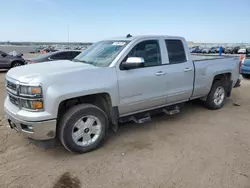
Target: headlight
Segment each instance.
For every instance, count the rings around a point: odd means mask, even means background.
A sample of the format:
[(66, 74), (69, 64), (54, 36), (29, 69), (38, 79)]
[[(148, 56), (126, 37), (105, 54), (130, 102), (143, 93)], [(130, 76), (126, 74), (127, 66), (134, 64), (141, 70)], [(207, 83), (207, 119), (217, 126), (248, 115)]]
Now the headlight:
[(39, 86), (24, 86), (20, 85), (20, 95), (28, 95), (35, 96), (33, 95), (37, 96), (41, 96), (42, 94), (42, 88)]
[(21, 99), (21, 107), (26, 109), (29, 110), (43, 110), (43, 101), (41, 100), (32, 100), (26, 99), (28, 100), (24, 99)]

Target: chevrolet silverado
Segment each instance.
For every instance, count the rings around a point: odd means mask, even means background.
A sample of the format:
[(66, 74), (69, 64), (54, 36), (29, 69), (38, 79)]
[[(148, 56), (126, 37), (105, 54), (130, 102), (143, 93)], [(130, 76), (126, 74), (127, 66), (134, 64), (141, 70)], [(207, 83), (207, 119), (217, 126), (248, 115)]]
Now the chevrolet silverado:
[(160, 112), (168, 114), (174, 114), (179, 112), (181, 107), (185, 102), (196, 99), (202, 100), (207, 108), (214, 110), (222, 108), (233, 88), (240, 86), (240, 63), (238, 57), (222, 56), (191, 56), (187, 43), (183, 37), (159, 36), (129, 36), (121, 38), (116, 38), (95, 43), (72, 60), (60, 60), (56, 62), (49, 62), (28, 65), (11, 69), (6, 76), (6, 84), (7, 96), (4, 104), (5, 114), (11, 128), (15, 129), (34, 141), (45, 142), (59, 140), (66, 149), (75, 153), (84, 153), (95, 149), (103, 143), (106, 137), (109, 127), (116, 131), (120, 122), (132, 121), (142, 123), (150, 120), (152, 114)]

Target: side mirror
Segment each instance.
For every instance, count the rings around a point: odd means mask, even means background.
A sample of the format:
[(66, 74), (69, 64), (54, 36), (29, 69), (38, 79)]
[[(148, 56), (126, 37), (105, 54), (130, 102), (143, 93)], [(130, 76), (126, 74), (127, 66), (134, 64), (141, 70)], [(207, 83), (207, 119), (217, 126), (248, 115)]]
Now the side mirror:
[(123, 67), (120, 67), (124, 70), (126, 70), (138, 68), (144, 67), (145, 63), (144, 58), (140, 57), (130, 57), (125, 61), (127, 62), (122, 62), (121, 66)]
[(8, 55), (4, 54), (1, 54), (2, 57), (6, 57)]

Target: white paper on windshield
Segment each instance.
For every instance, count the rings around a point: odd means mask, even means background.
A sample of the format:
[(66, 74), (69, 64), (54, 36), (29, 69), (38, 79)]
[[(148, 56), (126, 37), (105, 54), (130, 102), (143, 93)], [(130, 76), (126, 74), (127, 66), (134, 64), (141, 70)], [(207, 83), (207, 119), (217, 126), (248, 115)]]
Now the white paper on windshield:
[(113, 42), (113, 44), (111, 45), (122, 46), (126, 44), (127, 43), (123, 42)]

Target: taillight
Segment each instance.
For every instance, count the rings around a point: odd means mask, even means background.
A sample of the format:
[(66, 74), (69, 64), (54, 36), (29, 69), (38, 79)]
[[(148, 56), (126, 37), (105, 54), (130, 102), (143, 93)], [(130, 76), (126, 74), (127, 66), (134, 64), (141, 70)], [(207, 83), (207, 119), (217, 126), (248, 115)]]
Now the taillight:
[(239, 73), (241, 73), (241, 69), (243, 64), (244, 64), (244, 60), (241, 60), (239, 64)]
[(241, 70), (242, 66), (244, 63), (245, 56), (243, 54), (241, 55), (240, 56), (239, 70), (239, 73), (241, 73)]

